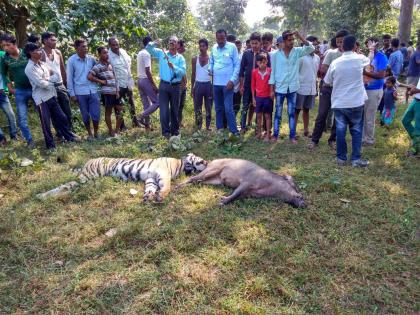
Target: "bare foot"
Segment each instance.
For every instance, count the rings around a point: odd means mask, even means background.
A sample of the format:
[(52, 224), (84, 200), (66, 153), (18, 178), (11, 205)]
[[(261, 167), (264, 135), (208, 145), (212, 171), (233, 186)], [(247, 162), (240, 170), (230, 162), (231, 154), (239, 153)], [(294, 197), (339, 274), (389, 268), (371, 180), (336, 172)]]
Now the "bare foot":
[(292, 138), (291, 140), (290, 138), (290, 143), (294, 145), (298, 144), (298, 140), (297, 142), (296, 138)]

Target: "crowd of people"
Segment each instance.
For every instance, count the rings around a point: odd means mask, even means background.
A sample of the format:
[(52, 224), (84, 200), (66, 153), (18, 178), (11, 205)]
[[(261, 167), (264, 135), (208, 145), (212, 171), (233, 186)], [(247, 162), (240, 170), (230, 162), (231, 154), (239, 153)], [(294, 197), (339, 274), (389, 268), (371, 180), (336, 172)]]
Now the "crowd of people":
[[(379, 109), (381, 125), (390, 128), (395, 115), (398, 84), (407, 87), (407, 94), (415, 95), (402, 120), (413, 143), (409, 154), (420, 155), (420, 43), (414, 50), (412, 41), (406, 44), (386, 34), (381, 41), (374, 37), (367, 38), (363, 46), (346, 30), (339, 30), (329, 43), (314, 36), (302, 37), (299, 32), (287, 30), (274, 41), (274, 34), (253, 32), (243, 48), (242, 42), (224, 30), (218, 30), (215, 35), (217, 43), (209, 49), (209, 42), (204, 37), (198, 41), (197, 53), (191, 59), (191, 96), (194, 102), (195, 129), (202, 129), (204, 121), (206, 130), (211, 131), (213, 102), (215, 109), (215, 126), (217, 130), (228, 129), (234, 137), (240, 137), (252, 128), (255, 115), (255, 134), (257, 139), (274, 143), (279, 140), (284, 103), (286, 99), (290, 142), (297, 145), (299, 138), (295, 129), (302, 111), (303, 137), (308, 137), (310, 150), (314, 150), (330, 124), (329, 145), (336, 150), (337, 163), (344, 166), (347, 162), (346, 132), (349, 128), (352, 139), (351, 165), (364, 168), (369, 163), (361, 158), (361, 145), (370, 146), (375, 145), (375, 126), (376, 114)], [(161, 132), (164, 137), (178, 136), (183, 125), (183, 111), (187, 94), (187, 63), (184, 56), (185, 42), (174, 36), (169, 38), (167, 49), (160, 47), (160, 41), (147, 36), (143, 40), (143, 47), (137, 55), (137, 83), (131, 71), (132, 58), (120, 45), (118, 39), (113, 37), (108, 40), (108, 46), (96, 47), (97, 57), (90, 55), (87, 39), (77, 39), (74, 43), (75, 52), (65, 63), (63, 55), (57, 47), (57, 36), (51, 32), (44, 32), (40, 38), (32, 36), (24, 48), (19, 50), (14, 35), (6, 34), (1, 35), (2, 52), (0, 56), (0, 106), (8, 119), (10, 138), (17, 141), (18, 128), (30, 148), (35, 147), (28, 121), (28, 100), (32, 99), (39, 114), (40, 122), (47, 149), (54, 149), (56, 140), (78, 142), (82, 139), (73, 132), (71, 102), (78, 104), (88, 139), (92, 141), (99, 137), (98, 132), (101, 114), (101, 102), (105, 107), (105, 120), (109, 136), (114, 137), (127, 128), (122, 115), (124, 106), (128, 106), (133, 127), (143, 126), (148, 132), (151, 128), (150, 115), (159, 109)], [(136, 82), (144, 111), (137, 116), (133, 92)], [(318, 111), (312, 132), (310, 132), (309, 115), (319, 95)], [(158, 62), (160, 82), (156, 83), (152, 73), (152, 57)], [(14, 95), (17, 115), (17, 125), (13, 110), (7, 93)], [(0, 128), (0, 145), (7, 145), (6, 137)], [(408, 84), (400, 84), (399, 80), (404, 73)], [(51, 128), (51, 122), (56, 132), (54, 137)], [(111, 121), (114, 112), (115, 124)]]

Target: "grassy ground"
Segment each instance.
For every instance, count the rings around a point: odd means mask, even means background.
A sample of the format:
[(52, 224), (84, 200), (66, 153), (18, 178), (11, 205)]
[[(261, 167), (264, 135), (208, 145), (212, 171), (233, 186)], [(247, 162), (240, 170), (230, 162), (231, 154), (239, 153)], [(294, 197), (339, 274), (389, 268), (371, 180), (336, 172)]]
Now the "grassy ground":
[[(142, 185), (105, 178), (87, 184), (70, 195), (43, 201), (36, 200), (35, 195), (75, 178), (69, 169), (82, 165), (87, 159), (100, 156), (133, 157), (181, 156), (184, 152), (175, 152), (166, 148), (166, 142), (159, 137), (159, 130), (147, 136), (143, 130), (131, 130), (118, 140), (60, 145), (57, 152), (27, 151), (22, 143), (4, 149), (0, 179), (0, 314), (38, 313), (63, 314), (397, 314), (412, 314), (419, 311), (419, 292), (418, 225), (420, 202), (420, 161), (403, 157), (409, 143), (399, 121), (405, 106), (399, 109), (396, 123), (388, 134), (378, 127), (377, 146), (363, 150), (372, 165), (367, 169), (337, 168), (324, 136), (317, 152), (311, 153), (306, 150), (307, 140), (301, 138), (297, 146), (290, 145), (284, 139), (274, 146), (255, 141), (251, 135), (247, 135), (242, 146), (219, 145), (211, 141), (213, 134), (202, 143), (195, 144), (191, 151), (210, 160), (226, 156), (249, 159), (273, 171), (288, 173), (294, 176), (310, 206), (306, 210), (294, 209), (275, 200), (241, 200), (223, 208), (218, 207), (219, 198), (230, 191), (220, 187), (194, 186), (172, 193), (163, 205), (141, 204), (140, 195), (133, 197), (129, 194), (130, 187), (142, 191)], [(44, 147), (37, 118), (31, 110), (31, 124), (39, 147)], [(191, 135), (193, 122), (192, 105), (188, 99), (185, 136)], [(15, 167), (24, 156), (36, 162), (27, 168)], [(117, 234), (111, 238), (104, 235), (110, 228), (117, 228)], [(284, 136), (287, 132), (287, 123), (281, 131)], [(302, 134), (301, 123), (297, 131)]]

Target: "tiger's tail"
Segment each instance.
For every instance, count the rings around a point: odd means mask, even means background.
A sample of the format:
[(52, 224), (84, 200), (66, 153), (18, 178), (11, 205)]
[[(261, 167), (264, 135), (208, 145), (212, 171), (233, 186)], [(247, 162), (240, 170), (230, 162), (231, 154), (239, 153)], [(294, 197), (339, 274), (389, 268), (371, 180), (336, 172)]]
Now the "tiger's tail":
[(61, 185), (53, 189), (46, 192), (35, 195), (40, 199), (44, 199), (55, 196), (62, 196), (67, 194), (71, 192), (75, 187), (79, 186), (79, 183), (75, 181), (71, 181), (69, 182)]

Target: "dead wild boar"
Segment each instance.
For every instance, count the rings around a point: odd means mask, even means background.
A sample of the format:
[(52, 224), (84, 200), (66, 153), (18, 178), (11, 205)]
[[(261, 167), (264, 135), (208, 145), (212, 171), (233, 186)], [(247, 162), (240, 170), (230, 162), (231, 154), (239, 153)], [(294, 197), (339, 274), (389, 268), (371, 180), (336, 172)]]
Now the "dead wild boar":
[(301, 193), (299, 191), (291, 176), (287, 175), (279, 175), (263, 168), (250, 161), (239, 159), (218, 159), (212, 161), (208, 164), (206, 169), (199, 174), (190, 178), (176, 187), (179, 188), (191, 183), (199, 182), (212, 185), (224, 185), (235, 189), (231, 195), (222, 198), (220, 204), (223, 205), (227, 204), (238, 198), (250, 197), (259, 198), (270, 197), (277, 198), (295, 207), (305, 208), (306, 204)]

